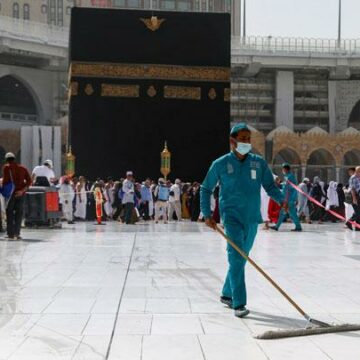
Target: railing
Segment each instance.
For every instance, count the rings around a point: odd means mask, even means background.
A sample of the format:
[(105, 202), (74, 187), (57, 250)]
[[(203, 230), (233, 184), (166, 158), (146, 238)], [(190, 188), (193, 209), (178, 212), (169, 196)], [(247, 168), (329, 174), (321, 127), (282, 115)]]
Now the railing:
[[(319, 54), (331, 56), (360, 56), (360, 39), (344, 39), (339, 42), (334, 39), (293, 38), (281, 37), (274, 37), (248, 36), (246, 37), (232, 37), (232, 52), (235, 56), (239, 51), (243, 52), (275, 54), (291, 54), (300, 55)], [(67, 48), (69, 40), (69, 28), (56, 26), (43, 23), (12, 18), (13, 17), (0, 16), (0, 36), (12, 38), (63, 47)]]
[(29, 41), (44, 44), (63, 47), (68, 47), (69, 28), (56, 26), (47, 24), (8, 17), (4, 16), (0, 16), (0, 36), (5, 37)]
[(360, 55), (360, 39), (344, 39), (339, 42), (334, 39), (293, 38), (279, 37), (267, 36), (269, 37), (247, 36), (249, 37), (232, 37), (232, 49), (234, 54), (237, 51), (245, 51), (276, 54), (276, 53), (291, 54), (317, 54), (337, 56), (347, 56)]

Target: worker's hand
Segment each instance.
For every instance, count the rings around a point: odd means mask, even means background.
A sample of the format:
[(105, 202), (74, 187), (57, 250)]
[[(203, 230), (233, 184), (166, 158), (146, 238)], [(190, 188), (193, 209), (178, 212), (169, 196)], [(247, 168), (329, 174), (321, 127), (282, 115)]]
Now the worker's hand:
[(289, 202), (285, 201), (281, 204), (283, 205), (281, 206), (283, 210), (287, 213), (288, 213), (289, 208), (288, 203)]
[(216, 230), (217, 223), (216, 222), (213, 218), (209, 217), (205, 219), (205, 223), (206, 225), (214, 230)]

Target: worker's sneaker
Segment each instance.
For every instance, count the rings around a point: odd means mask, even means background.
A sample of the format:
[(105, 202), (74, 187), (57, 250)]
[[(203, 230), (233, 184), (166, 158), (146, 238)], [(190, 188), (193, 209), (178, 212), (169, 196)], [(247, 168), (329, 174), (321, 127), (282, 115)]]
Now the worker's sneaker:
[(232, 299), (228, 297), (222, 296), (220, 298), (221, 303), (222, 303), (229, 307), (230, 308), (232, 308)]
[(296, 232), (301, 232), (302, 230), (302, 228), (294, 228), (296, 229), (292, 229), (291, 231)]
[(247, 314), (248, 316), (250, 312), (245, 306), (241, 306), (236, 309), (233, 310), (235, 310), (234, 313), (236, 317), (242, 318), (247, 316)]
[(276, 231), (278, 231), (278, 228), (275, 226), (270, 226), (269, 229)]
[(23, 238), (19, 235), (18, 235), (14, 237), (16, 238), (14, 239), (18, 240), (22, 240)]

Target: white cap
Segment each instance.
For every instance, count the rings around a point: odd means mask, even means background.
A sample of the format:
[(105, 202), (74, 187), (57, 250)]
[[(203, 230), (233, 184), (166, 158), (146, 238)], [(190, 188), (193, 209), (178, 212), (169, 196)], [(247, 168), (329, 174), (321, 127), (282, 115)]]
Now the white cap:
[(310, 179), (305, 177), (303, 180), (303, 182), (310, 182)]
[(175, 184), (181, 184), (181, 180), (180, 179), (176, 179), (175, 182)]
[(131, 171), (127, 171), (126, 174), (126, 176), (133, 176), (133, 172)]
[(159, 178), (158, 181), (160, 183), (165, 183), (165, 179), (163, 178)]
[(49, 159), (45, 161), (44, 164), (45, 165), (49, 165), (50, 168), (53, 168), (53, 164), (52, 160)]
[(11, 152), (7, 152), (9, 153), (6, 153), (5, 158), (5, 160), (13, 158), (15, 159), (15, 155)]

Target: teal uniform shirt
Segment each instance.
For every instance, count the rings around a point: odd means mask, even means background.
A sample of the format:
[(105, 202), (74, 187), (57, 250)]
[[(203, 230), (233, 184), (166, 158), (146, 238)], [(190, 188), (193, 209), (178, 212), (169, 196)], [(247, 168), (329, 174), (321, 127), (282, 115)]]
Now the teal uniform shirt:
[(290, 172), (285, 175), (284, 174), (285, 183), (282, 191), (285, 198), (289, 203), (294, 203), (296, 202), (298, 198), (298, 194), (295, 188), (293, 188), (291, 184), (288, 183), (288, 181), (296, 185), (297, 183), (297, 179), (296, 181), (295, 175)]
[(221, 218), (224, 224), (234, 224), (238, 223), (247, 224), (257, 224), (262, 223), (260, 208), (260, 194), (261, 186), (263, 186), (269, 196), (279, 203), (284, 202), (284, 196), (280, 191), (274, 182), (273, 175), (265, 160), (256, 154), (250, 153), (241, 161), (232, 151), (216, 160), (212, 164), (201, 187), (201, 211), (205, 217), (211, 217), (210, 199), (215, 186), (219, 183), (220, 187), (219, 204)]

